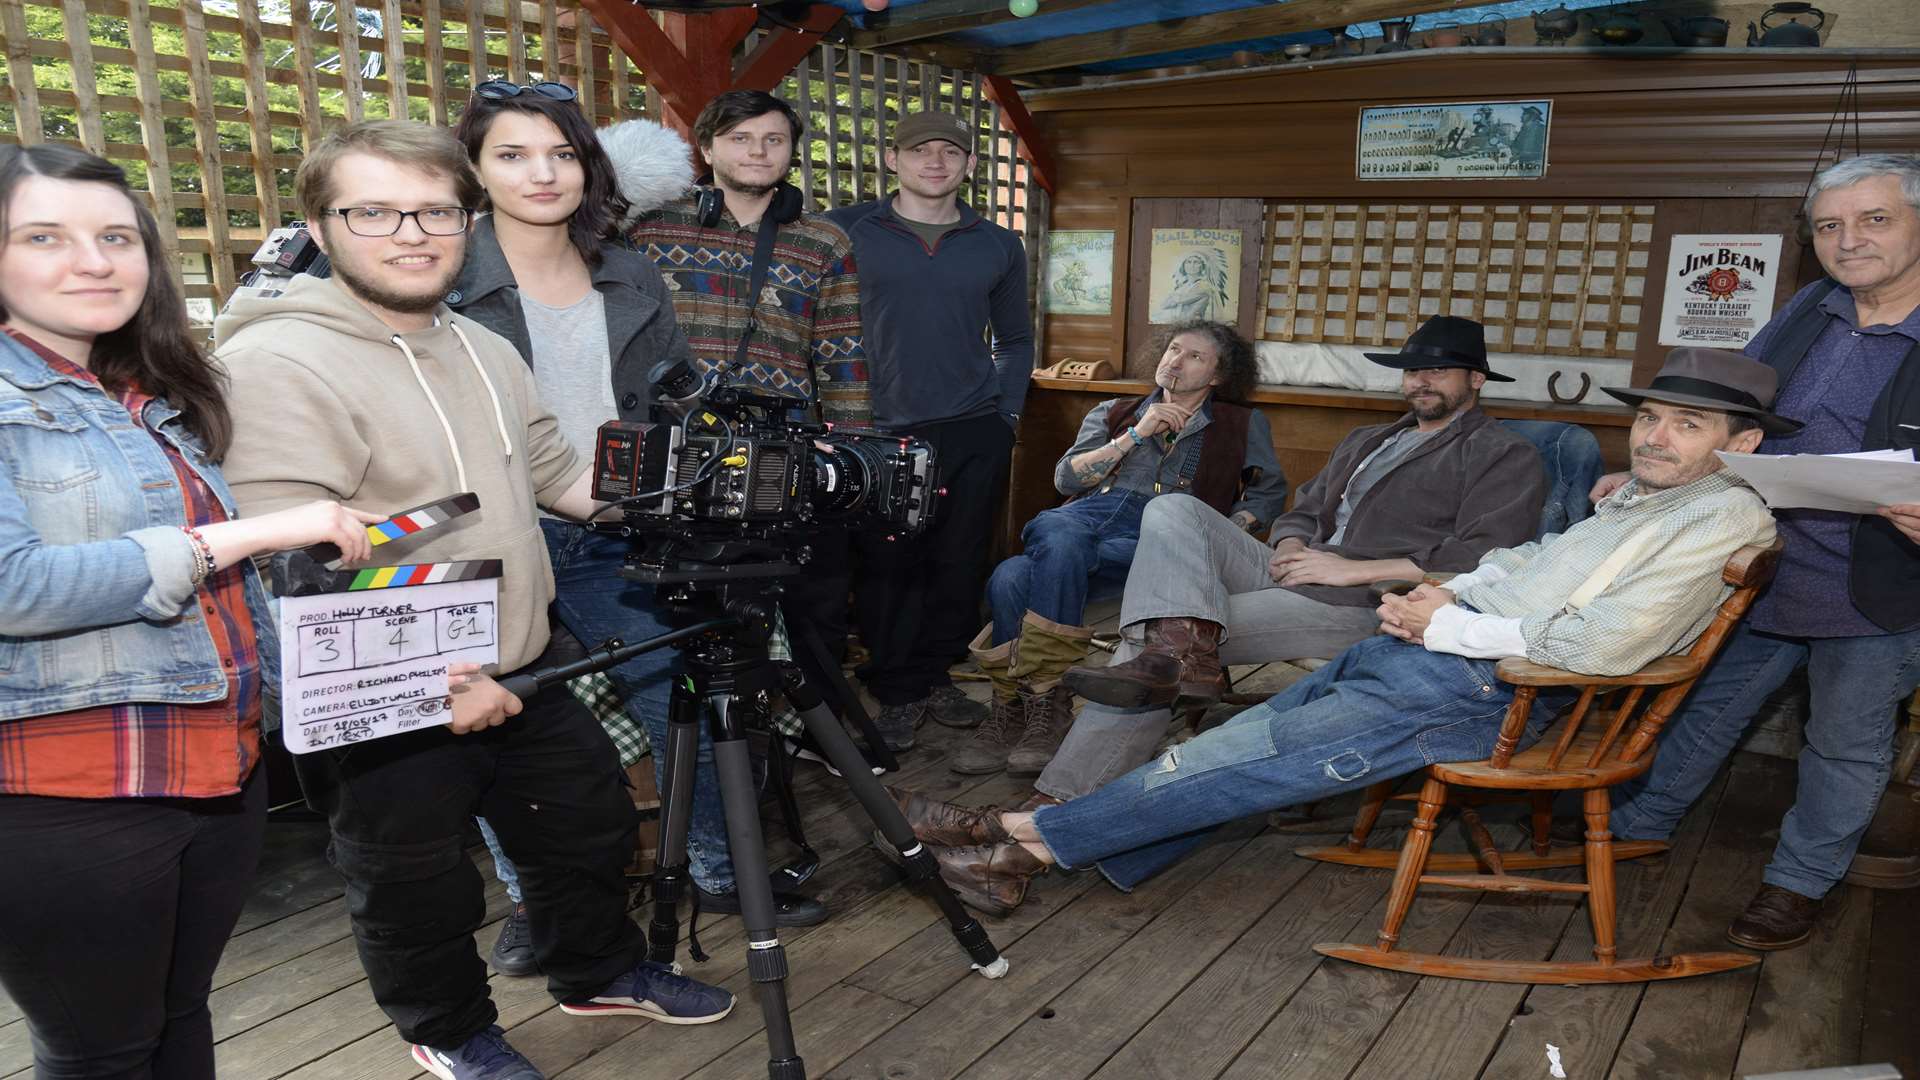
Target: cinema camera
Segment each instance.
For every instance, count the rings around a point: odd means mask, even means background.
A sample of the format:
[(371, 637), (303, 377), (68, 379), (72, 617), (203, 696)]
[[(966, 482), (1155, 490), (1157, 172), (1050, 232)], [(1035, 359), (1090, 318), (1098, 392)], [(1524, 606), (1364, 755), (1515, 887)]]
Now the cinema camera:
[(599, 427), (595, 454), (594, 499), (620, 507), (625, 524), (597, 527), (627, 536), (635, 548), (628, 558), (628, 577), (661, 582), (678, 565), (685, 580), (687, 564), (731, 565), (725, 576), (738, 577), (749, 563), (805, 562), (807, 535), (820, 527), (837, 526), (913, 537), (931, 522), (941, 497), (933, 449), (920, 439), (792, 419), (806, 399), (728, 383), (724, 363), (701, 376), (687, 361), (668, 361), (649, 373), (657, 395), (648, 422), (612, 421)]

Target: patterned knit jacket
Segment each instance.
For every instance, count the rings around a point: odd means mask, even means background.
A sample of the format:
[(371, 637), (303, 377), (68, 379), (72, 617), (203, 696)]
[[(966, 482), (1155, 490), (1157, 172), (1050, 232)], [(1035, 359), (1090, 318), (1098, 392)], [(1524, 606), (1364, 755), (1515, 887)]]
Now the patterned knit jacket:
[(798, 396), (807, 395), (817, 383), (823, 420), (871, 424), (867, 361), (862, 342), (858, 281), (850, 241), (839, 227), (812, 212), (780, 227), (758, 306), (749, 305), (746, 295), (758, 226), (742, 227), (728, 210), (713, 228), (700, 227), (692, 197), (679, 199), (641, 215), (628, 233), (630, 241), (657, 264), (672, 295), (676, 316), (702, 372), (733, 358), (751, 311), (757, 327), (750, 342), (745, 376), (768, 390)]

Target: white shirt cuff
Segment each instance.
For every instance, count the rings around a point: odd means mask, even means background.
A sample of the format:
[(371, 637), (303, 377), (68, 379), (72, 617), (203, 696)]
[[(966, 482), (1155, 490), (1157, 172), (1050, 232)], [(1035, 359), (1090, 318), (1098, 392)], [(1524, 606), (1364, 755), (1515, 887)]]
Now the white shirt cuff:
[(1482, 564), (1472, 571), (1456, 575), (1441, 586), (1459, 596), (1464, 589), (1477, 585), (1490, 584), (1504, 579), (1510, 575), (1506, 568), (1493, 564)]
[(1522, 620), (1474, 612), (1456, 604), (1437, 609), (1423, 636), (1425, 647), (1432, 652), (1453, 654), (1474, 658), (1492, 659), (1526, 655), (1526, 645), (1520, 629)]

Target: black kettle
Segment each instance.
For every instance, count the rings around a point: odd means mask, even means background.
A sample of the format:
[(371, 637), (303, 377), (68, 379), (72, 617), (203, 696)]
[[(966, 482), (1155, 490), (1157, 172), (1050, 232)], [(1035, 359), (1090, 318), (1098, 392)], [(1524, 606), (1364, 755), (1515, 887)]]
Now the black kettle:
[[(1748, 47), (1816, 47), (1821, 44), (1819, 32), (1824, 25), (1824, 12), (1809, 3), (1798, 0), (1783, 0), (1772, 5), (1761, 17), (1758, 27), (1749, 22), (1747, 43)], [(1810, 14), (1815, 19), (1811, 25), (1800, 23), (1797, 17)], [(1777, 16), (1787, 16), (1788, 21), (1772, 25), (1767, 21)]]
[(1674, 44), (1683, 47), (1704, 47), (1725, 46), (1730, 26), (1725, 19), (1705, 15), (1676, 18), (1666, 18), (1664, 21)]

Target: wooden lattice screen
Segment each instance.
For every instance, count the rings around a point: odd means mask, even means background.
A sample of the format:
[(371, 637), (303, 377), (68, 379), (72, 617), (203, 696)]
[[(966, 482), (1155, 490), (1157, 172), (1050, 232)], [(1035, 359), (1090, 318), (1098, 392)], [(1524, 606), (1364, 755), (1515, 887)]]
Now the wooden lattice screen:
[(989, 101), (978, 74), (902, 58), (857, 51), (824, 43), (775, 91), (804, 111), (811, 152), (802, 155), (797, 180), (818, 206), (842, 206), (878, 197), (893, 186), (879, 148), (899, 115), (933, 108), (948, 111), (969, 120), (976, 131), (977, 174), (962, 196), (989, 218), (1024, 233), (1031, 194), (1029, 168), (1017, 154), (1013, 133), (1002, 123), (999, 106)]
[[(343, 121), (401, 115), (442, 124), (456, 121), (474, 83), (492, 78), (560, 80), (576, 87), (590, 119), (602, 125), (648, 113), (644, 78), (574, 0), (393, 0), (336, 6), (333, 0), (0, 0), (7, 93), (0, 100), (0, 142), (56, 141), (98, 152), (122, 165), (154, 206), (169, 245), (181, 255), (186, 293), (207, 313), (226, 296), (269, 226), (294, 218), (293, 179), (303, 153), (328, 127)], [(1036, 227), (1029, 173), (976, 74), (824, 44), (775, 91), (804, 110), (811, 138), (796, 178), (817, 205), (829, 208), (879, 196), (891, 185), (877, 147), (899, 113), (938, 106), (970, 118), (978, 131), (979, 170), (967, 199), (994, 219), (1024, 233)], [(577, 62), (583, 48), (591, 48), (592, 64)], [(484, 40), (475, 64), (473, 37)]]
[[(293, 217), (293, 177), (303, 153), (324, 130), (342, 120), (401, 115), (442, 124), (456, 119), (473, 83), (500, 76), (524, 83), (534, 76), (568, 82), (580, 90), (584, 109), (601, 124), (645, 112), (645, 84), (622, 53), (611, 49), (586, 12), (565, 1), (535, 5), (501, 0), (383, 0), (379, 4), (339, 5), (323, 0), (0, 0), (0, 27), (6, 37), (8, 95), (0, 112), (0, 140), (71, 143), (116, 160), (148, 194), (167, 240), (187, 265), (187, 296), (219, 300), (235, 284), (235, 263), (259, 246), (264, 225)], [(592, 50), (592, 65), (577, 63), (583, 46)], [(476, 63), (473, 39), (483, 41)]]
[(1655, 211), (1652, 205), (1446, 205), (1269, 203), (1266, 208), (1266, 316), (1261, 337), (1267, 340), (1382, 345), (1401, 342), (1424, 318), (1442, 312), (1474, 318), (1486, 324), (1489, 349), (1507, 352), (1596, 357), (1633, 357)]

